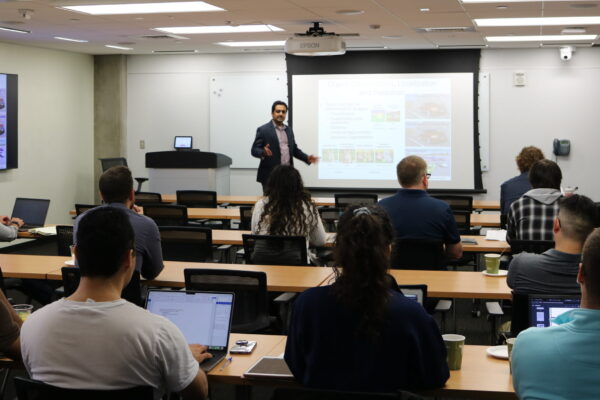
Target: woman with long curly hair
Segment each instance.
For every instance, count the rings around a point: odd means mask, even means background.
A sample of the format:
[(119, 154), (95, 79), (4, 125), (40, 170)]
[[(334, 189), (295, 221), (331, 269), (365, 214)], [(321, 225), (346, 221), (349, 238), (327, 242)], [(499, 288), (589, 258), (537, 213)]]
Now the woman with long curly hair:
[(400, 389), (413, 390), (441, 387), (449, 377), (445, 347), (436, 323), (420, 304), (403, 296), (401, 292), (391, 289), (388, 273), (392, 243), (394, 236), (387, 214), (378, 206), (349, 208), (340, 218), (335, 249), (335, 281), (331, 285), (309, 289), (301, 294), (294, 305), (284, 358), (297, 381), (306, 386), (316, 388), (373, 392), (392, 392)]
[[(280, 165), (273, 170), (268, 180), (264, 197), (255, 204), (251, 222), (252, 234), (284, 236), (304, 236), (312, 246), (321, 246), (325, 244), (326, 234), (320, 217), (315, 205), (312, 201), (309, 192), (305, 190), (302, 179), (299, 173), (293, 166), (285, 165)], [(260, 263), (260, 260), (286, 259), (287, 255), (280, 251), (276, 253), (272, 252), (267, 249), (256, 248), (252, 259), (256, 263)], [(316, 256), (309, 252), (310, 261), (316, 262)]]

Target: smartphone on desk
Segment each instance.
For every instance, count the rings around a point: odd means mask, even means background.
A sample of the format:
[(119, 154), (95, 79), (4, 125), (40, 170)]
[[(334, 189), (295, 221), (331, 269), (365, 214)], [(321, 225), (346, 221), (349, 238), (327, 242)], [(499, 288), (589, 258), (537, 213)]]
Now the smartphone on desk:
[(233, 354), (248, 354), (252, 353), (257, 343), (256, 341), (241, 340), (237, 340), (234, 346), (230, 349), (230, 353)]

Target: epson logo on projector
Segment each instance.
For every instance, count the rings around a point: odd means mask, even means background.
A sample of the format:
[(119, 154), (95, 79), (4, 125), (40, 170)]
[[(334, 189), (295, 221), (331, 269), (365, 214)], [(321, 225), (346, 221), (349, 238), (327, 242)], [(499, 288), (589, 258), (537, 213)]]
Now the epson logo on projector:
[(311, 43), (300, 43), (300, 48), (319, 48), (320, 46), (320, 44), (315, 42)]

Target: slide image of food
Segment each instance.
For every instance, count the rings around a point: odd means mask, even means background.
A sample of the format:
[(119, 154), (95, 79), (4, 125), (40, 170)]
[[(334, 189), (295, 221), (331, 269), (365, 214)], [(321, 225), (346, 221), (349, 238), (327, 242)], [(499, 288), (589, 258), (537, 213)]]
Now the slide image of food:
[(406, 113), (408, 119), (441, 119), (450, 118), (451, 114), (450, 101), (450, 96), (446, 94), (427, 94), (425, 95), (408, 95), (406, 98)]
[(428, 151), (422, 148), (406, 148), (407, 154), (412, 154), (420, 156), (427, 162), (428, 168), (428, 172), (432, 174), (431, 179), (434, 180), (449, 180), (451, 177), (451, 155), (449, 151)]
[(371, 111), (371, 121), (374, 122), (385, 122), (386, 118), (386, 111), (382, 109), (376, 109)]
[(402, 120), (402, 116), (401, 111), (392, 111), (386, 113), (386, 121), (391, 122), (399, 122)]
[(409, 121), (406, 125), (406, 131), (405, 142), (406, 146), (423, 147), (438, 147), (442, 146), (446, 147), (451, 145), (451, 129), (449, 121)]
[(373, 163), (374, 157), (374, 153), (372, 149), (360, 149), (356, 151), (356, 155), (357, 163)]
[(339, 157), (338, 149), (324, 149), (322, 152), (322, 161), (325, 162), (335, 162), (339, 160), (338, 155)]
[(380, 163), (393, 163), (393, 159), (394, 153), (393, 149), (376, 149), (375, 152), (375, 162)]
[(353, 149), (341, 149), (340, 148), (339, 153), (340, 162), (345, 164), (354, 163), (356, 159), (356, 151)]

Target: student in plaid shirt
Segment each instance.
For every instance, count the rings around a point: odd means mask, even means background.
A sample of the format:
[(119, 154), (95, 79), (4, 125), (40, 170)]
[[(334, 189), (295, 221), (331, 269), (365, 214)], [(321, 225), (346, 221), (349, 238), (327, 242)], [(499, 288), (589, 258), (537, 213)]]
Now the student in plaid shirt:
[(558, 212), (558, 200), (562, 195), (560, 189), (562, 174), (560, 168), (555, 162), (545, 159), (535, 162), (529, 172), (529, 178), (532, 188), (520, 198), (511, 204), (507, 219), (507, 240), (515, 239), (520, 240), (553, 240), (553, 222)]

